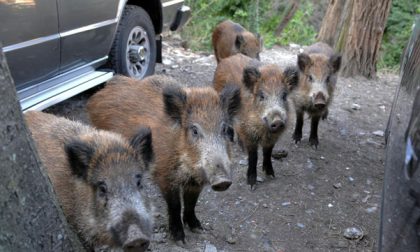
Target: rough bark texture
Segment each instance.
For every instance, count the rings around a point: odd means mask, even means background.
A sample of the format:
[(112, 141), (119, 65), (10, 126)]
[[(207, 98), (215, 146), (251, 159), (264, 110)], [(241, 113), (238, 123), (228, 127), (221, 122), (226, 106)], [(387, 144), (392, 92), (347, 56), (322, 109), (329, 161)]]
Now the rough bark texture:
[(293, 0), (286, 9), (284, 13), (280, 23), (277, 28), (276, 27), (275, 34), (276, 36), (280, 36), (282, 32), (287, 25), (290, 20), (291, 20), (298, 9), (300, 2), (299, 0)]
[(391, 5), (391, 0), (354, 0), (349, 28), (343, 52), (343, 58), (342, 75), (348, 77), (358, 75), (362, 75), (368, 78), (372, 78), (376, 77), (376, 64), (381, 43), (384, 30)]
[(324, 42), (328, 44), (332, 47), (334, 47), (339, 34), (340, 27), (339, 26), (342, 16), (346, 0), (330, 0), (326, 13), (323, 19), (321, 27), (317, 37), (318, 41)]
[(0, 144), (1, 148), (0, 155), (0, 234), (0, 251), (84, 251), (77, 237), (67, 227), (67, 223), (57, 202), (50, 182), (42, 167), (34, 144), (26, 128), (17, 98), (15, 88), (0, 44)]

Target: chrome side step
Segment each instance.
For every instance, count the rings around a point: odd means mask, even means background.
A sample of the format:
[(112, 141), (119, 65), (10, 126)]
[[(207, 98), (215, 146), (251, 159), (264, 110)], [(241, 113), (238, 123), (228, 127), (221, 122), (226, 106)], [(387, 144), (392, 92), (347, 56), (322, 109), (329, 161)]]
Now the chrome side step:
[(36, 94), (20, 100), (22, 111), (37, 110), (42, 110), (48, 107), (65, 100), (78, 94), (93, 87), (105, 82), (112, 78), (114, 72), (97, 71), (93, 71), (69, 80), (49, 88), (41, 92)]

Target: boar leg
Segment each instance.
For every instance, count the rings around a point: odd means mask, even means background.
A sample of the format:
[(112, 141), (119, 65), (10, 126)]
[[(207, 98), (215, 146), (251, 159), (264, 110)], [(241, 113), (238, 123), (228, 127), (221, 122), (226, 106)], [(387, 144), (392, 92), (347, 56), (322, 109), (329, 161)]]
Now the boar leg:
[(181, 241), (185, 244), (185, 234), (183, 229), (183, 225), (181, 219), (181, 206), (180, 193), (179, 189), (172, 189), (171, 191), (167, 192), (166, 192), (164, 196), (167, 203), (168, 208), (169, 222), (169, 230), (175, 241)]
[(304, 116), (304, 112), (301, 110), (296, 110), (296, 121), (295, 130), (293, 135), (293, 139), (295, 142), (296, 143), (300, 142), (302, 138), (302, 132)]
[(184, 203), (184, 213), (183, 218), (184, 224), (188, 224), (191, 230), (195, 232), (199, 232), (203, 229), (200, 222), (196, 216), (195, 211), (195, 207), (200, 194), (202, 188), (198, 186), (185, 186), (184, 189), (183, 197)]
[(309, 142), (311, 146), (315, 146), (316, 149), (319, 143), (318, 138), (318, 125), (320, 120), (320, 116), (313, 116), (311, 122), (311, 130), (309, 140)]
[(258, 151), (258, 145), (257, 147), (249, 148), (248, 149), (248, 162), (247, 181), (250, 186), (251, 186), (251, 190), (254, 190), (257, 179), (257, 171)]
[(328, 117), (329, 112), (328, 107), (323, 114), (321, 118), (322, 120), (326, 120)]
[(263, 170), (265, 171), (266, 175), (271, 176), (274, 178), (275, 177), (274, 172), (272, 165), (271, 154), (272, 156), (272, 151), (274, 147), (274, 144), (273, 146), (265, 147), (263, 147)]

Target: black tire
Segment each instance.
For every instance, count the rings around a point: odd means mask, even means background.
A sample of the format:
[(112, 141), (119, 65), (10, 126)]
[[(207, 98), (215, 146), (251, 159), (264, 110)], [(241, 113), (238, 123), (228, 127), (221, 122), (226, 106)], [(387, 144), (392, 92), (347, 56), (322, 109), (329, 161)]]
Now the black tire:
[[(154, 27), (149, 15), (145, 10), (140, 7), (132, 5), (127, 5), (124, 10), (120, 21), (118, 25), (116, 34), (110, 53), (110, 64), (116, 73), (139, 79), (143, 78), (154, 73), (156, 61), (156, 44)], [(134, 37), (137, 31), (143, 39), (144, 36), (143, 42), (136, 44)], [(143, 52), (147, 53), (145, 57), (140, 56), (138, 55), (143, 55)], [(144, 30), (146, 34), (142, 34)], [(137, 49), (141, 47), (144, 49)], [(130, 55), (129, 50), (132, 52)]]

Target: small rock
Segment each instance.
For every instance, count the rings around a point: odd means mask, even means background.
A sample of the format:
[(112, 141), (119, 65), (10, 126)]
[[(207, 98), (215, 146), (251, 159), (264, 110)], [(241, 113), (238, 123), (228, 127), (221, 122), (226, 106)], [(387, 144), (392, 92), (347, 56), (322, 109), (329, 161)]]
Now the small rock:
[(332, 208), (333, 206), (330, 202), (328, 205), (329, 208)]
[(310, 190), (314, 190), (316, 188), (312, 185), (308, 185), (307, 188)]
[(288, 151), (286, 150), (274, 150), (272, 153), (272, 157), (275, 159), (279, 159), (286, 158), (288, 155)]
[(380, 105), (379, 108), (385, 111), (386, 109), (385, 105)]
[(263, 206), (264, 208), (268, 208), (268, 205), (264, 203)]
[(299, 44), (291, 43), (289, 45), (290, 49), (299, 49), (301, 46)]
[(351, 106), (352, 110), (360, 110), (361, 106), (359, 104), (355, 103), (354, 102)]
[(320, 158), (321, 160), (325, 160), (325, 157), (324, 156), (320, 156)]
[(366, 197), (361, 200), (363, 201), (361, 202), (366, 203), (371, 196), (369, 195), (366, 196)]
[(347, 228), (344, 230), (344, 234), (343, 234), (345, 238), (353, 240), (356, 239), (361, 239), (363, 236), (364, 235), (362, 230), (358, 228), (354, 227), (349, 227), (351, 228)]
[(309, 169), (313, 169), (314, 167), (314, 166), (313, 162), (309, 159), (307, 159), (307, 168)]
[(350, 176), (348, 178), (350, 182), (353, 182), (354, 180), (354, 178)]
[(338, 183), (333, 184), (333, 187), (336, 189), (338, 189), (342, 187), (342, 185), (339, 181)]
[(64, 238), (62, 234), (58, 234), (57, 237), (57, 239), (61, 241), (62, 239), (63, 241), (63, 237)]
[(162, 62), (163, 65), (171, 65), (173, 62), (171, 60), (167, 59), (163, 59)]
[(373, 135), (381, 137), (385, 136), (384, 135), (384, 131), (380, 130), (376, 130), (378, 131), (374, 131), (373, 134)]
[(172, 65), (171, 67), (172, 69), (176, 69), (179, 68), (179, 65)]
[(235, 237), (231, 236), (229, 236), (228, 238), (227, 236), (226, 242), (230, 244), (235, 244), (237, 241)]
[(153, 238), (155, 242), (160, 243), (165, 243), (166, 241), (166, 233), (157, 233), (156, 235), (155, 233)]
[(244, 166), (248, 165), (248, 161), (246, 160), (240, 160), (239, 163), (240, 165)]
[(262, 177), (258, 176), (257, 175), (257, 180), (256, 178), (257, 182), (264, 182), (264, 179)]
[(301, 223), (297, 223), (297, 226), (301, 228), (304, 228), (305, 226), (305, 225)]
[(208, 242), (205, 246), (204, 252), (217, 252), (217, 248), (213, 245), (209, 243)]
[(375, 206), (371, 207), (370, 207), (366, 209), (366, 212), (371, 213), (375, 212), (375, 211), (379, 208)]
[(284, 202), (280, 205), (284, 206), (287, 206), (291, 204), (291, 202), (290, 202), (286, 201), (288, 202)]

